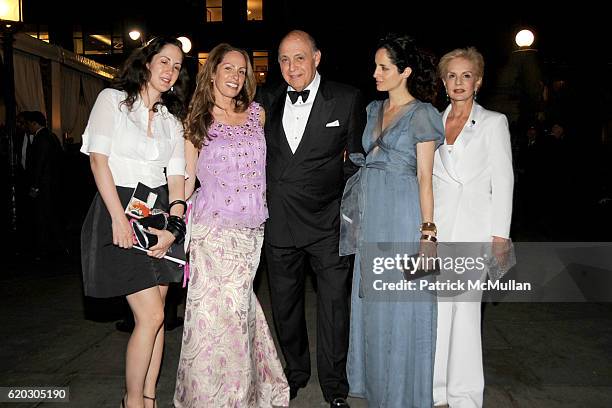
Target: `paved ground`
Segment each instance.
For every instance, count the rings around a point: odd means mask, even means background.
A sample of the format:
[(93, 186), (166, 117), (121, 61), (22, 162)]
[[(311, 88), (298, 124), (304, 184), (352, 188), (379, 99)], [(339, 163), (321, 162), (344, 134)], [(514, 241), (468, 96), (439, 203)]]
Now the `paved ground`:
[[(0, 350), (0, 386), (70, 386), (70, 403), (0, 403), (7, 407), (118, 407), (122, 395), (124, 355), (128, 335), (115, 330), (114, 323), (120, 316), (120, 303), (111, 301), (98, 301), (83, 298), (77, 259), (38, 266), (26, 259), (7, 259), (0, 275), (0, 336), (2, 343)], [(484, 335), (486, 382), (485, 406), (498, 408), (509, 407), (612, 407), (612, 304), (558, 304), (488, 304), (485, 310)], [(180, 346), (181, 329), (167, 333), (166, 352), (157, 394), (160, 407), (170, 407)], [(325, 407), (315, 372), (307, 388), (301, 390), (291, 407)], [(311, 338), (315, 337), (314, 319), (315, 297), (311, 288), (307, 295), (307, 312)], [(258, 295), (270, 321), (267, 282), (264, 278), (258, 288)], [(352, 406), (358, 408), (368, 406), (363, 400), (351, 399)]]

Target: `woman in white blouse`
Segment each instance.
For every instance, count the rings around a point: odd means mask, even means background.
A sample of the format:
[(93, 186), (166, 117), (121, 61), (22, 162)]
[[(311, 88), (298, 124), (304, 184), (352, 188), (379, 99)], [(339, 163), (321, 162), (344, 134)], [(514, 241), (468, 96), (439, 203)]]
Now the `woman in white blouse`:
[(89, 155), (91, 167), (98, 189), (83, 226), (81, 239), (82, 263), (85, 296), (102, 297), (125, 296), (135, 317), (135, 327), (128, 343), (126, 357), (126, 393), (121, 402), (121, 407), (155, 406), (155, 390), (163, 352), (164, 336), (164, 303), (169, 283), (181, 281), (182, 269), (162, 258), (172, 243), (182, 238), (180, 232), (169, 228), (165, 230), (151, 230), (159, 240), (147, 253), (132, 248), (133, 232), (125, 212), (126, 205), (139, 182), (153, 189), (157, 197), (155, 207), (169, 212), (176, 222), (182, 223), (183, 207), (184, 197), (185, 158), (182, 121), (186, 114), (187, 73), (182, 67), (184, 56), (179, 40), (167, 38), (156, 38), (134, 52), (126, 62), (112, 89), (105, 89), (99, 95), (93, 108), (84, 134), (82, 152)]
[[(510, 139), (507, 120), (503, 114), (485, 109), (474, 101), (482, 82), (484, 69), (484, 58), (475, 48), (452, 50), (441, 58), (438, 69), (450, 102), (443, 114), (443, 121), (445, 129), (445, 143), (435, 152), (433, 175), (434, 207), (434, 219), (437, 229), (439, 242), (467, 243), (492, 243), (494, 254), (503, 258), (503, 253), (508, 246), (512, 210), (513, 174)], [(434, 379), (434, 402), (435, 406), (466, 407), (482, 407), (484, 386), (480, 327), (481, 323), (481, 306), (479, 297), (465, 302), (466, 297), (459, 296), (452, 298), (439, 296)]]

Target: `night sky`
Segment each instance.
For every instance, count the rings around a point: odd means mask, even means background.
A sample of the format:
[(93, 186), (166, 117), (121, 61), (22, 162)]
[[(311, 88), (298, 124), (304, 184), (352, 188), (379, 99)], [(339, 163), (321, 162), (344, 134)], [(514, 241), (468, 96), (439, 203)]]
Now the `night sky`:
[[(322, 52), (322, 59), (319, 70), (324, 77), (356, 86), (363, 92), (367, 101), (385, 96), (376, 92), (372, 77), (374, 48), (378, 38), (388, 31), (402, 32), (412, 35), (420, 45), (439, 57), (457, 47), (476, 46), (485, 57), (485, 75), (478, 101), (486, 108), (507, 112), (491, 103), (499, 89), (496, 84), (511, 59), (519, 54), (515, 52), (514, 37), (519, 28), (528, 28), (534, 31), (536, 40), (533, 46), (542, 74), (541, 82), (550, 88), (554, 79), (563, 79), (565, 85), (562, 97), (564, 125), (567, 131), (566, 143), (571, 154), (563, 166), (572, 177), (562, 188), (567, 197), (555, 204), (586, 214), (592, 213), (593, 206), (577, 210), (570, 199), (578, 200), (592, 206), (603, 196), (612, 197), (612, 94), (612, 37), (610, 30), (612, 19), (602, 3), (590, 2), (556, 3), (498, 1), (481, 4), (475, 2), (397, 1), (376, 0), (367, 3), (327, 0), (306, 0), (300, 1), (264, 0), (264, 23), (225, 20), (222, 24), (203, 23), (205, 0), (135, 1), (108, 0), (101, 2), (54, 0), (22, 0), (26, 23), (46, 24), (64, 29), (64, 38), (69, 45), (72, 40), (71, 27), (76, 24), (107, 31), (114, 23), (124, 21), (126, 31), (129, 26), (142, 24), (149, 37), (155, 35), (188, 35), (194, 44), (190, 62), (197, 69), (195, 60), (198, 51), (206, 52), (221, 41), (250, 50), (270, 50), (268, 85), (281, 80), (275, 53), (280, 39), (290, 29), (304, 29), (315, 37)], [(523, 127), (520, 131), (512, 131), (520, 151), (526, 134)], [(541, 198), (523, 196), (519, 201), (532, 205)], [(442, 109), (448, 104), (441, 92), (435, 107)], [(545, 137), (550, 124), (543, 123), (538, 130)], [(568, 217), (578, 223), (585, 217), (579, 215)], [(224, 5), (247, 0), (226, 0)], [(547, 151), (544, 161), (554, 154)]]
[[(414, 36), (420, 43), (438, 53), (462, 46), (473, 45), (482, 50), (486, 57), (497, 59), (512, 50), (514, 34), (519, 27), (532, 28), (536, 34), (535, 46), (549, 58), (571, 61), (582, 58), (612, 61), (612, 48), (609, 31), (610, 19), (602, 4), (592, 5), (587, 2), (577, 2), (563, 6), (558, 2), (547, 5), (540, 2), (491, 2), (487, 7), (473, 2), (454, 2), (449, 4), (433, 1), (425, 2), (380, 0), (371, 2), (320, 0), (263, 0), (266, 11), (266, 33), (260, 33), (270, 41), (269, 49), (274, 48), (279, 38), (289, 29), (299, 27), (307, 30), (315, 36), (323, 49), (352, 59), (371, 54), (371, 48), (379, 35), (387, 31), (402, 31)], [(191, 32), (193, 37), (207, 35), (205, 24), (201, 24), (204, 0), (174, 0), (168, 3), (153, 1), (120, 1), (88, 2), (61, 0), (22, 0), (26, 22), (56, 23), (87, 22), (102, 25), (124, 19), (144, 20), (158, 34), (166, 33)], [(226, 34), (226, 41), (251, 43), (252, 39), (241, 35), (240, 27), (231, 27)]]
[(265, 20), (262, 24), (224, 22), (221, 27), (202, 23), (205, 0), (175, 0), (163, 3), (155, 1), (130, 1), (81, 2), (62, 0), (22, 0), (26, 21), (69, 26), (75, 23), (104, 26), (116, 21), (144, 21), (150, 34), (189, 35), (194, 43), (194, 51), (208, 51), (219, 42), (226, 41), (236, 46), (251, 49), (266, 49), (271, 51), (269, 82), (277, 82), (280, 77), (274, 53), (281, 37), (290, 29), (300, 28), (309, 32), (315, 37), (322, 52), (321, 73), (330, 78), (357, 86), (370, 98), (375, 97), (372, 77), (374, 48), (377, 39), (385, 32), (392, 31), (408, 33), (423, 47), (439, 56), (456, 47), (475, 46), (484, 54), (486, 66), (483, 92), (490, 91), (499, 69), (506, 64), (514, 48), (514, 36), (519, 28), (531, 28), (537, 37), (533, 47), (537, 49), (545, 81), (554, 75), (562, 75), (570, 79), (577, 93), (578, 110), (590, 103), (598, 103), (610, 93), (611, 81), (606, 80), (612, 73), (612, 46), (609, 14), (601, 3), (577, 2), (566, 5), (559, 2), (544, 4), (540, 2), (490, 2), (484, 5), (475, 2), (395, 1), (378, 0), (364, 3), (353, 1), (315, 0), (302, 1), (264, 0)]

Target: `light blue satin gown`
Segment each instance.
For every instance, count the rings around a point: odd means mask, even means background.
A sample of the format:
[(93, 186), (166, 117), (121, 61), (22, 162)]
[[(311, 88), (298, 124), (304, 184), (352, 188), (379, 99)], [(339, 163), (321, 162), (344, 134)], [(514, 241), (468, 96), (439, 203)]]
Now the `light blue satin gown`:
[[(441, 116), (432, 105), (417, 100), (404, 107), (394, 122), (381, 132), (383, 106), (389, 101), (373, 101), (367, 108), (367, 123), (363, 137), (364, 151), (369, 152), (364, 160), (353, 160), (361, 164), (362, 209), (361, 228), (353, 275), (349, 348), (347, 371), (351, 395), (367, 399), (369, 407), (401, 408), (433, 406), (432, 388), (434, 355), (436, 340), (436, 293), (421, 292), (393, 294), (371, 297), (372, 291), (363, 287), (372, 283), (372, 266), (361, 268), (365, 247), (371, 248), (374, 243), (403, 243), (402, 249), (412, 246), (417, 253), (420, 236), (421, 214), (417, 173), (416, 145), (420, 142), (435, 141), (437, 147), (443, 142), (444, 134)], [(431, 276), (423, 279), (434, 280)]]

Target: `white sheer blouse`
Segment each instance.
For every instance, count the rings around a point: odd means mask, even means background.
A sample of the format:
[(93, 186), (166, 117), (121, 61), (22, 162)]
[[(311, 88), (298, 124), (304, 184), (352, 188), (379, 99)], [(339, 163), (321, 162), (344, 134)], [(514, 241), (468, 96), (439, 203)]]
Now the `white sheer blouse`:
[(176, 118), (162, 105), (154, 115), (151, 125), (152, 138), (147, 136), (148, 110), (140, 99), (136, 100), (131, 111), (121, 102), (127, 97), (125, 92), (108, 88), (99, 94), (90, 114), (88, 124), (82, 137), (83, 142), (81, 152), (85, 154), (98, 153), (108, 156), (108, 162), (116, 186), (135, 187), (140, 182), (152, 188), (167, 184), (164, 168), (167, 175), (185, 175), (185, 163), (183, 129), (181, 122)]

